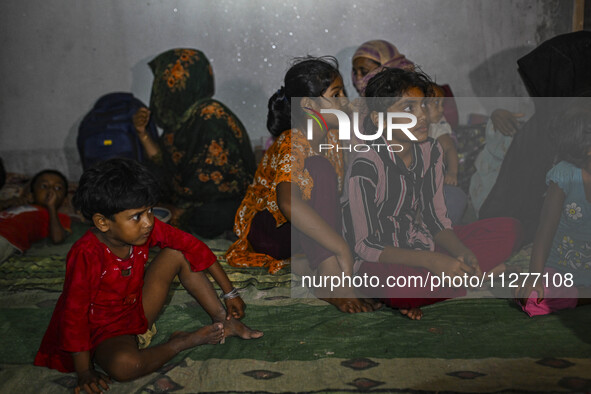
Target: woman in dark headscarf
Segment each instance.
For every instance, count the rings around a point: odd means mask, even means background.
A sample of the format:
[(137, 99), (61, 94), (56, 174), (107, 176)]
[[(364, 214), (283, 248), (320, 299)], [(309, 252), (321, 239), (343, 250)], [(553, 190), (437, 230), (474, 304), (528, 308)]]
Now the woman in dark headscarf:
[(551, 100), (547, 97), (591, 96), (591, 32), (581, 31), (555, 37), (543, 43), (518, 61), (520, 75), (534, 101), (535, 113), (531, 118), (515, 136), (506, 154), (494, 186), (479, 211), (479, 218), (510, 216), (519, 219), (524, 227), (524, 239), (526, 243), (532, 240), (538, 224), (546, 186), (545, 175), (552, 166), (556, 154), (555, 145), (550, 141), (551, 121), (559, 108), (557, 99)]
[[(212, 98), (214, 91), (213, 72), (208, 60), (202, 52), (194, 49), (171, 49), (159, 55), (149, 63), (154, 76), (149, 110), (143, 107), (134, 117), (134, 122), (143, 146), (151, 160), (154, 172), (159, 175), (174, 207), (172, 223), (204, 237), (214, 237), (232, 228), (235, 214), (256, 169), (254, 157), (248, 136), (240, 120), (223, 104)], [(153, 141), (144, 130), (150, 114), (158, 126), (164, 130), (159, 141)]]

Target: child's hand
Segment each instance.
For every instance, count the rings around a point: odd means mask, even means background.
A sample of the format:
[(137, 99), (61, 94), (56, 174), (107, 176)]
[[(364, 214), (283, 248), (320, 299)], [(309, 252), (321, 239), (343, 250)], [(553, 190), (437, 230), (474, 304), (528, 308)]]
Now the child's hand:
[(44, 202), (46, 207), (49, 208), (57, 209), (58, 196), (55, 190), (49, 190), (46, 195), (45, 197), (45, 201)]
[(526, 305), (528, 299), (533, 291), (536, 291), (538, 295), (537, 301), (538, 305), (544, 298), (544, 291), (543, 282), (539, 277), (537, 281), (535, 276), (529, 276), (524, 286), (517, 288), (515, 292), (515, 298), (518, 299), (522, 306)]
[(456, 186), (458, 185), (457, 174), (456, 174), (449, 172), (445, 174), (444, 180), (444, 184), (446, 184)]
[(482, 273), (477, 259), (473, 252), (469, 250), (466, 250), (465, 252), (457, 256), (457, 259), (461, 261), (465, 264), (473, 269), (473, 272), (470, 274), (480, 276)]
[(134, 114), (132, 118), (133, 124), (137, 132), (141, 135), (146, 132), (146, 127), (149, 121), (150, 116), (150, 112), (148, 108), (142, 107)]
[(430, 252), (432, 256), (427, 268), (436, 275), (440, 275), (444, 274), (452, 277), (459, 276), (463, 277), (465, 274), (472, 275), (474, 274), (474, 268), (466, 262), (466, 256), (461, 258), (457, 258), (436, 252)]
[(241, 319), (245, 314), (244, 310), (246, 309), (246, 305), (240, 296), (233, 298), (224, 300), (226, 307), (227, 311), (226, 320), (230, 320), (232, 317), (236, 319)]
[(74, 393), (79, 394), (82, 390), (89, 394), (98, 393), (102, 393), (104, 389), (105, 391), (110, 389), (108, 383), (112, 383), (110, 379), (107, 375), (94, 370), (90, 369), (84, 372), (78, 373), (78, 385), (75, 389)]
[(496, 109), (491, 115), (491, 120), (493, 124), (494, 129), (498, 131), (502, 134), (506, 136), (513, 136), (517, 132), (519, 128), (519, 124), (517, 118), (523, 117), (525, 115), (521, 113), (513, 113), (507, 110), (503, 109)]

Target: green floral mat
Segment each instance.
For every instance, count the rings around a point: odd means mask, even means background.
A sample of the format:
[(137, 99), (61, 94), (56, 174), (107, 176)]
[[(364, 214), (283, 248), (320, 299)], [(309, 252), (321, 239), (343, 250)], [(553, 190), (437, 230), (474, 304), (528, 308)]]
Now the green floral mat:
[[(507, 299), (464, 299), (450, 300), (423, 308), (424, 318), (413, 322), (388, 308), (372, 313), (347, 315), (318, 300), (290, 298), (291, 275), (289, 267), (274, 276), (262, 268), (238, 269), (227, 265), (223, 256), (231, 242), (222, 239), (204, 240), (213, 251), (248, 305), (244, 323), (265, 332), (263, 339), (248, 341), (230, 337), (224, 345), (205, 346), (183, 352), (157, 372), (133, 382), (112, 384), (110, 393), (273, 392), (407, 392), (411, 393), (460, 392), (590, 392), (591, 386), (591, 306), (564, 311), (553, 315), (530, 318)], [(88, 228), (76, 223), (67, 243), (56, 246), (42, 240), (24, 255), (13, 257), (0, 265), (0, 392), (39, 393), (70, 393), (76, 384), (75, 376), (32, 366), (32, 361), (62, 286), (65, 272), (65, 256), (72, 245)], [(190, 296), (176, 284), (171, 291), (171, 301), (157, 321), (158, 332), (152, 343), (162, 343), (176, 330), (192, 330), (209, 323), (209, 318)], [(532, 246), (527, 246), (513, 256), (506, 264), (527, 271)]]
[[(256, 292), (256, 300), (247, 298), (246, 324), (265, 332), (264, 338), (247, 341), (229, 337), (224, 345), (207, 345), (183, 352), (156, 373), (135, 382), (113, 384), (113, 392), (129, 393), (188, 392), (409, 392), (555, 392), (566, 391), (585, 392), (591, 390), (591, 305), (546, 316), (530, 318), (508, 300), (488, 299), (450, 300), (424, 308), (423, 320), (413, 322), (390, 309), (355, 315), (342, 314), (333, 307), (322, 303), (309, 304), (282, 296), (268, 296), (263, 292)], [(74, 375), (29, 366), (52, 312), (51, 303), (42, 303), (36, 307), (1, 308), (0, 317), (0, 392), (67, 392), (75, 383)], [(187, 301), (168, 306), (156, 323), (159, 331), (154, 340), (154, 345), (164, 341), (175, 330), (193, 330), (209, 322), (207, 315), (193, 302)]]

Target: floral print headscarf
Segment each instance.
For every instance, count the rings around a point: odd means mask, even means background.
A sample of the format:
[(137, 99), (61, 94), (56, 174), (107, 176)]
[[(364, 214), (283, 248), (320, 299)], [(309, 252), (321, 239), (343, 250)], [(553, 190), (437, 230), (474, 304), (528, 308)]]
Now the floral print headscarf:
[(199, 100), (210, 98), (214, 95), (214, 81), (212, 68), (206, 56), (200, 50), (184, 48), (178, 48), (169, 50), (159, 55), (149, 63), (154, 76), (150, 104), (153, 118), (158, 126), (165, 130), (175, 131), (185, 118), (187, 110)]
[(155, 170), (166, 187), (167, 196), (176, 207), (186, 212), (179, 220), (181, 227), (197, 223), (203, 212), (199, 210), (201, 206), (221, 222), (228, 222), (227, 230), (231, 230), (235, 209), (228, 209), (222, 202), (234, 202), (237, 209), (256, 169), (254, 156), (246, 130), (236, 115), (222, 103), (213, 98), (214, 88), (213, 74), (209, 61), (201, 51), (195, 49), (180, 48), (169, 50), (159, 55), (149, 63), (154, 75), (154, 79), (150, 104), (151, 114), (157, 125), (164, 130), (160, 138), (161, 155), (151, 158), (157, 165)]

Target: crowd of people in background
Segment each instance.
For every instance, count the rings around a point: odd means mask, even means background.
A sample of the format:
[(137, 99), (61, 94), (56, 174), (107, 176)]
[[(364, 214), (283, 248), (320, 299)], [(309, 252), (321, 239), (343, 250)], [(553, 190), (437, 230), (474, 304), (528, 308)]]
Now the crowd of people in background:
[[(214, 98), (213, 71), (204, 52), (189, 48), (170, 49), (149, 62), (154, 78), (149, 106), (138, 110), (130, 120), (148, 160), (143, 165), (123, 159), (108, 160), (84, 172), (73, 202), (92, 227), (73, 247), (68, 257), (64, 290), (36, 359), (36, 364), (79, 373), (79, 388), (88, 391), (108, 387), (109, 377), (94, 370), (92, 359), (117, 380), (130, 380), (155, 370), (181, 350), (205, 343), (218, 343), (231, 334), (253, 340), (263, 334), (242, 324), (245, 305), (206, 245), (188, 233), (204, 238), (223, 236), (234, 241), (226, 254), (228, 264), (238, 267), (261, 267), (274, 274), (282, 271), (297, 253), (305, 256), (305, 270), (316, 275), (423, 277), (431, 275), (500, 275), (508, 269), (504, 262), (523, 245), (533, 242), (529, 273), (572, 277), (571, 286), (530, 278), (515, 291), (516, 302), (532, 317), (587, 303), (591, 281), (591, 100), (591, 32), (575, 32), (550, 39), (519, 60), (519, 72), (535, 105), (535, 113), (521, 126), (511, 108), (495, 110), (489, 121), (490, 148), (481, 152), (468, 196), (458, 185), (457, 112), (450, 87), (429, 77), (437, 70), (423, 70), (388, 41), (374, 40), (361, 44), (352, 57), (352, 80), (361, 100), (348, 101), (337, 60), (329, 56), (296, 58), (268, 102), (267, 129), (274, 140), (257, 164), (245, 127), (229, 108)], [(0, 203), (0, 261), (27, 250), (32, 242), (48, 237), (55, 243), (63, 242), (71, 227), (69, 216), (57, 212), (67, 196), (68, 182), (60, 172), (46, 169), (33, 177), (27, 194)], [(315, 295), (346, 313), (370, 312), (388, 305), (411, 319), (422, 319), (421, 306), (466, 294), (466, 288), (391, 288), (377, 296), (343, 284), (332, 290), (314, 289)], [(193, 333), (177, 333), (165, 344), (138, 350), (134, 338), (152, 327), (175, 275), (211, 316), (213, 323)], [(322, 122), (310, 120), (325, 110), (359, 111), (361, 132), (372, 136), (382, 128), (380, 113), (407, 113), (417, 121), (407, 130), (413, 138), (400, 128), (379, 136), (367, 151), (323, 150), (322, 145), (338, 145), (338, 117), (323, 112)], [(170, 225), (155, 219), (151, 208), (164, 203), (173, 210)], [(108, 292), (122, 295), (122, 305), (94, 303), (93, 290), (109, 301)], [(221, 304), (203, 272), (209, 272), (224, 291)], [(144, 274), (144, 264), (151, 245), (163, 248)], [(145, 131), (150, 119), (162, 130), (157, 139)], [(467, 205), (476, 212), (477, 220), (464, 219)], [(121, 325), (121, 315), (132, 316), (134, 324)], [(401, 147), (396, 151), (376, 148), (380, 145)], [(80, 318), (91, 310), (92, 319)]]

